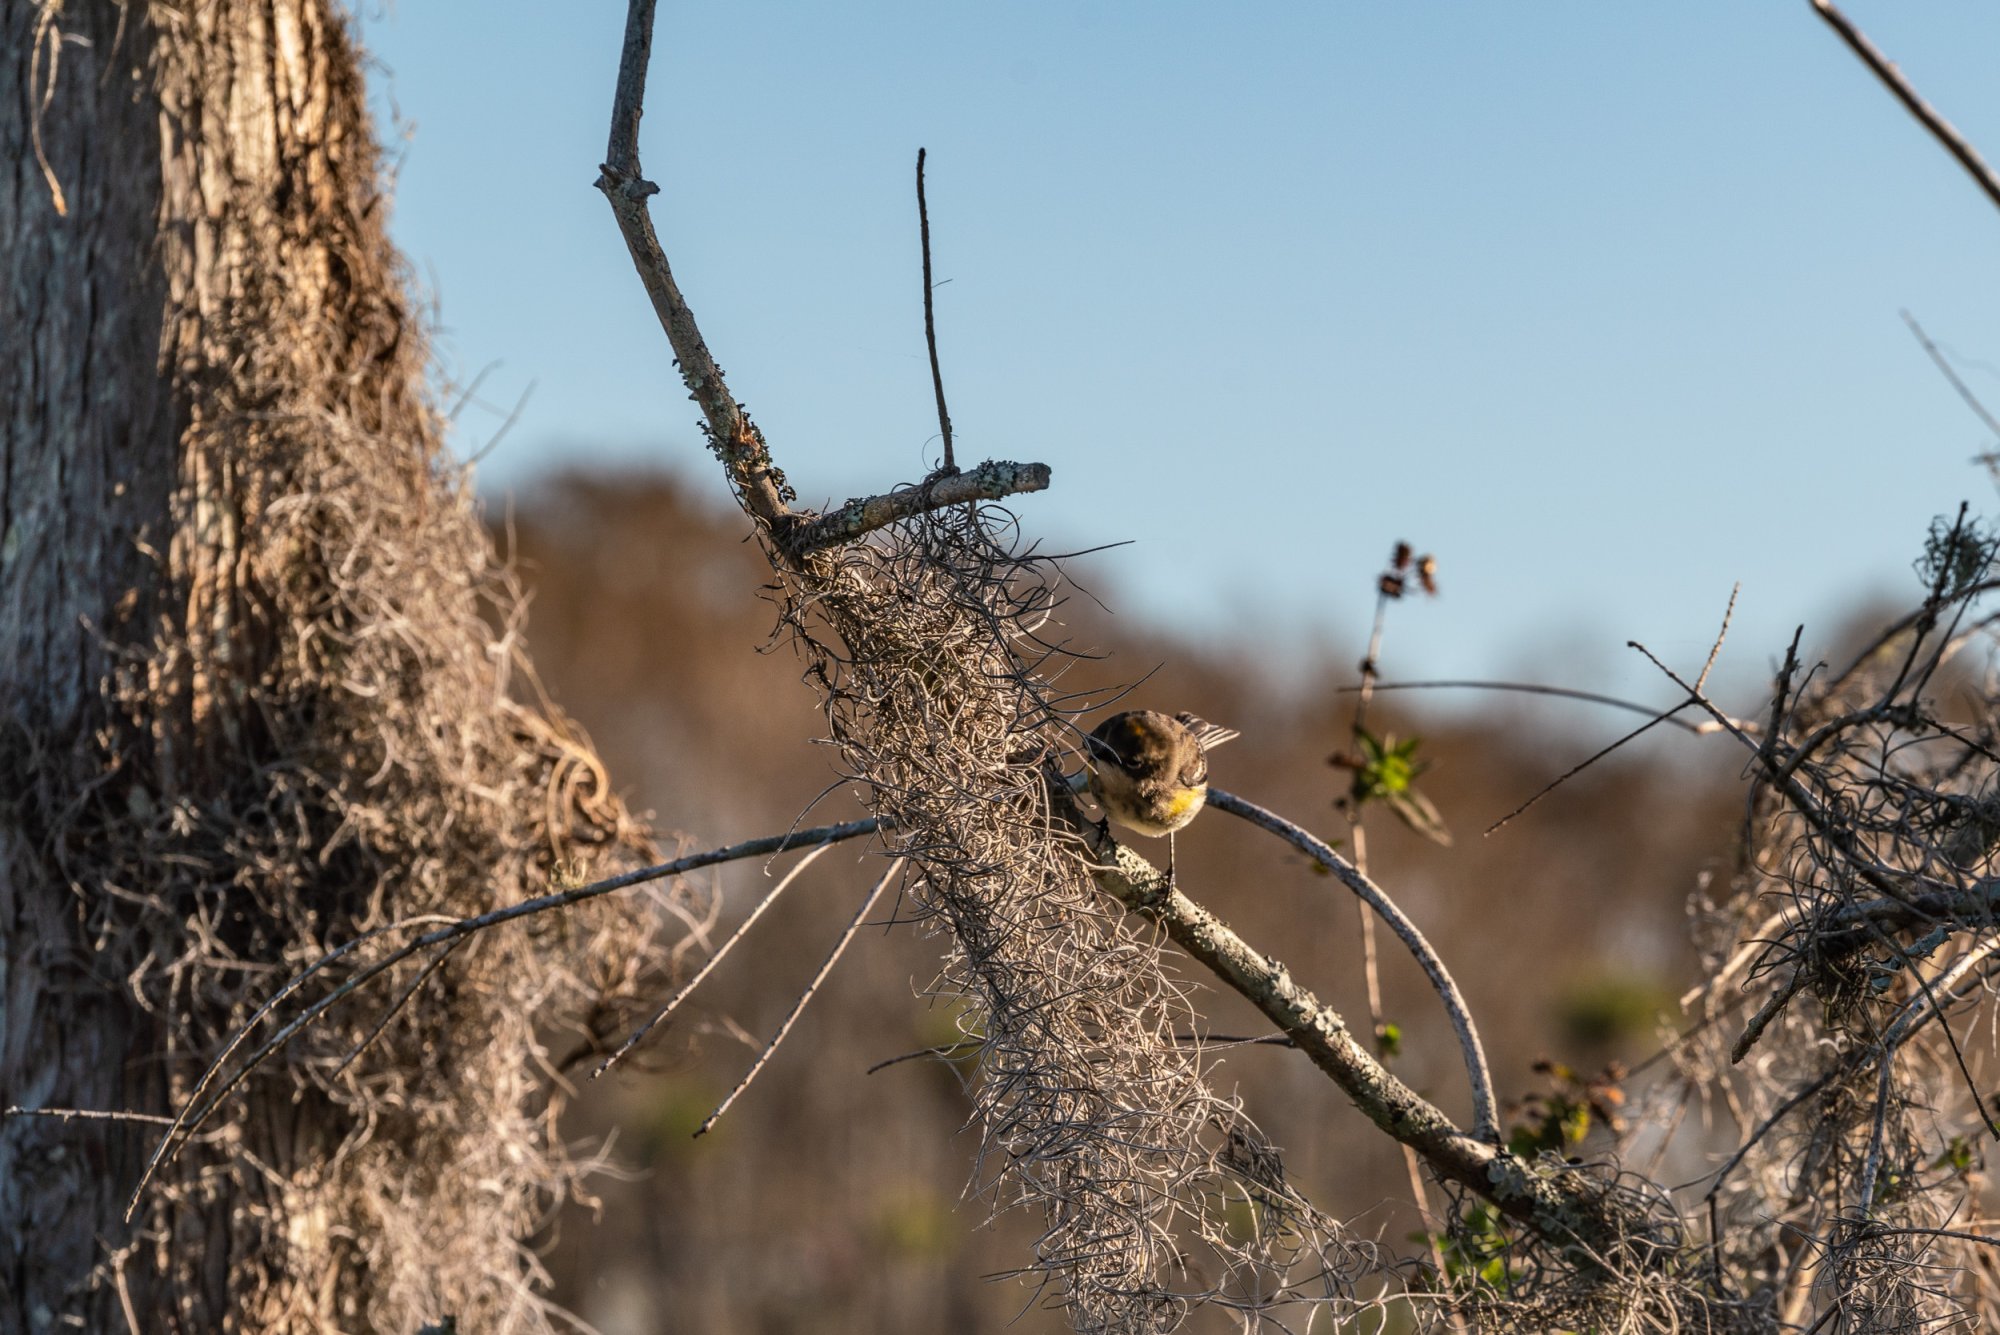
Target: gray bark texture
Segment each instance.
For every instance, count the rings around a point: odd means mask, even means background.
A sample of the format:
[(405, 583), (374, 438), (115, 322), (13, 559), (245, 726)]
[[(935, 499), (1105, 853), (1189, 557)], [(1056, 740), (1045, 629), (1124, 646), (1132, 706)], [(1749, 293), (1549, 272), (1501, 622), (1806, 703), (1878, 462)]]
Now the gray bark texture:
[[(352, 45), (341, 15), (321, 0), (224, 0), (198, 6), (0, 0), (0, 824), (0, 1105), (171, 1115), (262, 1002), (327, 949), (416, 916), (473, 914), (652, 851), (614, 795), (587, 741), (541, 698), (521, 651), (516, 596), (441, 445), (441, 426), (425, 386), (426, 345), (383, 228), (387, 202)], [(168, 1163), (125, 1223), (126, 1202), (164, 1128), (148, 1123), (15, 1115), (0, 1121), (0, 1330), (409, 1330), (450, 1313), (475, 1330), (548, 1328), (528, 1236), (575, 1175), (555, 1136), (549, 1043), (574, 1060), (624, 1023), (610, 996), (632, 993), (659, 958), (639, 907), (605, 900), (550, 927), (511, 927), (462, 944), (415, 989), (422, 963), (341, 1006), (249, 1077)], [(331, 969), (298, 994), (294, 1011), (339, 981)]]

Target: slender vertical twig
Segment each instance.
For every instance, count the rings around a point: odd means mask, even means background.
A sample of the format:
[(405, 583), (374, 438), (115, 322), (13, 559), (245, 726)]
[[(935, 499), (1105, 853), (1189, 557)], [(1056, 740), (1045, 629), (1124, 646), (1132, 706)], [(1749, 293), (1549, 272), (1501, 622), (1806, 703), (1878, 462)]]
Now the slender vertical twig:
[(926, 149), (920, 147), (917, 159), (916, 177), (922, 256), (922, 277), (924, 289), (924, 319), (926, 340), (943, 448), (942, 460), (944, 471), (955, 471), (953, 436), (942, 380), (935, 328), (932, 258), (925, 186)]
[[(1389, 592), (1378, 584), (1376, 605), (1371, 633), (1361, 667), (1361, 681), (1351, 723), (1351, 735), (1357, 746), (1365, 728), (1367, 715), (1379, 675), (1378, 656), (1384, 635)], [(1383, 1050), (1387, 1033), (1384, 1018), (1374, 917), (1364, 902), (1356, 900), (1356, 910), (1360, 927), (1364, 977), (1373, 1033), (1378, 1053)], [(1358, 801), (1347, 809), (1355, 866), (1363, 875), (1367, 875), (1367, 848), (1364, 808)]]
[[(1372, 1033), (1377, 1053), (1387, 1059), (1388, 1031), (1382, 995), (1374, 916), (1366, 903), (1357, 898), (1355, 907), (1360, 928), (1363, 968)], [(1361, 677), (1350, 733), (1358, 746), (1379, 676), (1379, 655), (1385, 629), (1389, 593), (1378, 585), (1373, 625), (1361, 668)], [(1433, 1227), (1433, 1211), (1416, 1150), (1406, 1144), (1400, 1146), (1414, 1205), (1423, 1224), (1423, 1235), (1437, 1274), (1442, 1277), (1448, 1270), (1438, 1230)], [(1364, 876), (1368, 875), (1368, 857), (1364, 806), (1355, 802), (1347, 812), (1355, 868)], [(1449, 1310), (1449, 1322), (1457, 1335), (1466, 1335), (1465, 1321), (1455, 1308)]]

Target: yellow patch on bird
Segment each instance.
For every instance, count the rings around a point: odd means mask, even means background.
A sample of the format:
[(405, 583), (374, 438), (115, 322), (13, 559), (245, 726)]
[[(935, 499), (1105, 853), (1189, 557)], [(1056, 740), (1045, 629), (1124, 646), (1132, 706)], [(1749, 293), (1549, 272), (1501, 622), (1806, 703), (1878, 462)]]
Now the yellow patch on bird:
[(1178, 823), (1192, 815), (1205, 800), (1205, 793), (1197, 789), (1183, 789), (1174, 793), (1168, 801), (1171, 822)]

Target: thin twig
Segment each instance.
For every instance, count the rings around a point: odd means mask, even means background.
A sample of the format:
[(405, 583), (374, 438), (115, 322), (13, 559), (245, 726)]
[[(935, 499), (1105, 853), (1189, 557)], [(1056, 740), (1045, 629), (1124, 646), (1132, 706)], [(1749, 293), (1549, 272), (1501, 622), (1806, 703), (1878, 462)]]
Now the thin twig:
[(97, 1120), (171, 1125), (174, 1119), (166, 1116), (133, 1112), (66, 1108), (31, 1108), (15, 1105), (0, 1109), (0, 1117), (44, 1117), (62, 1120)]
[(1235, 815), (1283, 838), (1330, 869), (1341, 882), (1376, 912), (1413, 954), (1438, 993), (1458, 1037), (1471, 1089), (1475, 1118), (1474, 1136), (1489, 1143), (1497, 1143), (1498, 1113), (1490, 1073), (1476, 1027), (1464, 999), (1439, 956), (1421, 932), (1384, 891), (1328, 845), (1300, 827), (1236, 795), (1211, 787), (1208, 794), (1208, 805)]
[[(1386, 612), (1391, 599), (1386, 579), (1378, 581), (1374, 614), (1368, 643), (1360, 666), (1361, 680), (1350, 726), (1351, 737), (1357, 747), (1365, 733), (1367, 717), (1379, 676), (1379, 657), (1386, 628)], [(1383, 1051), (1387, 1033), (1382, 998), (1375, 921), (1364, 901), (1357, 900), (1355, 905), (1359, 926), (1364, 979), (1373, 1037), (1378, 1053)], [(1364, 803), (1358, 800), (1346, 803), (1355, 867), (1360, 874), (1367, 875), (1367, 847)], [(1420, 1210), (1428, 1205), (1420, 1191), (1417, 1200)], [(1397, 556), (1408, 549), (1399, 543)]]
[(334, 1067), (335, 1075), (349, 1066), (375, 1042), (402, 1009), (469, 938), (461, 937), (444, 945), (424, 965), (399, 996), (383, 1011), (369, 1031)]
[(1901, 310), (1899, 314), (1930, 359), (1969, 408), (1996, 437), (2000, 437), (2000, 419), (1996, 419), (1966, 384), (1918, 322), (1908, 310)]
[(524, 388), (511, 411), (485, 443), (466, 458), (467, 465), (477, 465), (492, 453), (520, 420), (531, 397), (538, 385), (537, 381), (531, 380)]
[(1696, 682), (1689, 690), (1689, 699), (1669, 710), (1656, 714), (1649, 722), (1621, 737), (1563, 773), (1539, 790), (1519, 806), (1488, 827), (1484, 833), (1489, 836), (1515, 819), (1556, 789), (1586, 769), (1663, 722), (1670, 720), (1682, 710), (1703, 701), (1702, 690), (1723, 646), (1740, 589), (1739, 583), (1732, 588), (1720, 629)]
[(829, 953), (819, 970), (808, 984), (754, 1063), (725, 1098), (693, 1133), (694, 1139), (703, 1136), (712, 1128), (755, 1079), (788, 1035), (858, 931), (886, 887), (903, 866), (904, 859), (896, 858), (891, 861)]
[[(1539, 684), (1467, 679), (1445, 679), (1395, 683), (1377, 682), (1373, 689), (1384, 692), (1395, 691), (1442, 689), (1467, 689), (1540, 695), (1598, 704), (1658, 719), (1660, 712), (1656, 707), (1593, 692)], [(1664, 721), (1692, 734), (1707, 735), (1721, 730), (1720, 724), (1691, 722), (1677, 717), (1668, 717)], [(1360, 686), (1339, 687), (1343, 693), (1362, 690)]]
[(707, 978), (721, 963), (761, 917), (805, 870), (823, 853), (833, 845), (829, 842), (817, 846), (798, 861), (756, 905), (737, 928), (710, 957), (692, 979), (675, 992), (654, 1015), (630, 1034), (619, 1048), (606, 1057), (591, 1074), (593, 1079), (600, 1077), (635, 1047), (659, 1024), (669, 1017)]
[(1803, 987), (1808, 978), (1808, 970), (1798, 966), (1777, 986), (1766, 1000), (1750, 1018), (1733, 1043), (1729, 1054), (1732, 1065), (1740, 1063), (1759, 1039), (1766, 1028), (1776, 1018)]
[(1995, 205), (2000, 207), (2000, 180), (1966, 139), (1921, 97), (1893, 63), (1828, 0), (1810, 0), (1814, 9), (1905, 107), (1943, 146), (1960, 164)]
[(1686, 701), (1667, 712), (1657, 715), (1646, 723), (1613, 741), (1550, 781), (1514, 809), (1489, 826), (1483, 833), (1490, 836), (1524, 813), (1571, 779), (1660, 724), (1668, 721), (1681, 710), (1689, 707), (1694, 702)]
[[(1365, 901), (1357, 899), (1354, 906), (1359, 923), (1364, 982), (1371, 1023), (1371, 1031), (1378, 1053), (1384, 1052), (1387, 1032), (1380, 980), (1379, 953), (1375, 930), (1375, 919)], [(1356, 870), (1366, 876), (1367, 850), (1366, 826), (1360, 820), (1351, 818), (1350, 839)]]
[(943, 387), (935, 329), (931, 248), (925, 188), (925, 172), (926, 150), (920, 146), (917, 158), (916, 182), (919, 211), (924, 293), (924, 326), (942, 443), (942, 466), (947, 473), (955, 471), (952, 428)]
[(1740, 591), (1741, 586), (1740, 581), (1733, 585), (1726, 607), (1722, 623), (1707, 659), (1694, 685), (1694, 693), (1701, 693), (1723, 647)]

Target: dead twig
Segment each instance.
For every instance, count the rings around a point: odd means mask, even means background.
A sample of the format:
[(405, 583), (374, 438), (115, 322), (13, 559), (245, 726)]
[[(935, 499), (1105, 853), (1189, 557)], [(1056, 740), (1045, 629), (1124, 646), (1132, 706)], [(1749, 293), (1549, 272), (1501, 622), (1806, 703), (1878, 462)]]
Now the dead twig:
[(669, 1017), (708, 978), (763, 915), (807, 868), (833, 844), (829, 842), (820, 844), (800, 859), (756, 905), (737, 928), (711, 955), (698, 972), (644, 1023), (634, 1030), (618, 1048), (604, 1059), (592, 1073), (592, 1079), (600, 1077), (634, 1048), (659, 1024)]
[(942, 468), (947, 474), (956, 471), (952, 428), (943, 387), (935, 327), (932, 257), (925, 185), (926, 150), (920, 147), (917, 158), (916, 183), (919, 212), (924, 298), (924, 326), (942, 443)]
[(1962, 400), (1996, 438), (2000, 438), (2000, 423), (1964, 381), (1909, 310), (1901, 310), (1899, 314), (1926, 354)]
[(889, 883), (903, 867), (905, 860), (899, 858), (892, 860), (878, 879), (810, 982), (806, 986), (765, 1047), (739, 1082), (693, 1133), (694, 1139), (703, 1136), (714, 1126), (755, 1079), (788, 1035), (842, 955)]
[(997, 500), (1010, 495), (1044, 490), (1050, 485), (1051, 469), (1045, 464), (989, 460), (967, 471), (939, 477), (924, 484), (873, 497), (851, 499), (839, 508), (815, 517), (799, 516), (785, 531), (781, 540), (787, 551), (799, 556), (839, 543), (846, 542), (899, 521), (942, 508), (969, 502)]
[(2000, 207), (2000, 180), (1967, 140), (1938, 112), (1925, 101), (1895, 65), (1829, 0), (1811, 0), (1812, 7), (1905, 107), (1960, 164), (1995, 205)]

